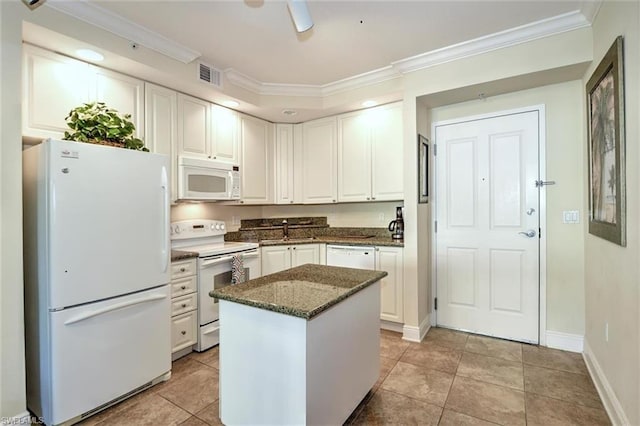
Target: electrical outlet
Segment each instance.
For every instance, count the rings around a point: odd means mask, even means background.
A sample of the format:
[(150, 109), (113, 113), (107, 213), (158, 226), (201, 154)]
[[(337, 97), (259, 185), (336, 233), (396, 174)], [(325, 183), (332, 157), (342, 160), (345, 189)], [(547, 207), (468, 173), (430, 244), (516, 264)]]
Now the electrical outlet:
[(379, 213), (378, 217), (378, 221), (381, 223), (384, 223), (385, 221), (385, 214), (383, 213)]
[(568, 224), (576, 224), (580, 222), (579, 214), (579, 210), (574, 210), (570, 211), (563, 211), (563, 223)]
[(608, 323), (609, 322), (605, 323), (605, 342), (608, 342), (609, 340), (609, 327)]

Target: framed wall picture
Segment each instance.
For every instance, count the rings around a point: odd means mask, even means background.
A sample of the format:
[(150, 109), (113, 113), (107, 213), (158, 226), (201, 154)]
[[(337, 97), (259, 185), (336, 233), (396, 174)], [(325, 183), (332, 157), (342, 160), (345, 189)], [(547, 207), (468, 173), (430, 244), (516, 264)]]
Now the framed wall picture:
[(623, 37), (618, 37), (602, 59), (586, 85), (588, 136), (589, 196), (589, 233), (605, 239), (621, 246), (626, 246), (626, 202), (625, 179), (625, 129), (623, 63)]
[(429, 197), (429, 146), (429, 140), (425, 137), (419, 134), (418, 137), (418, 203), (428, 203)]

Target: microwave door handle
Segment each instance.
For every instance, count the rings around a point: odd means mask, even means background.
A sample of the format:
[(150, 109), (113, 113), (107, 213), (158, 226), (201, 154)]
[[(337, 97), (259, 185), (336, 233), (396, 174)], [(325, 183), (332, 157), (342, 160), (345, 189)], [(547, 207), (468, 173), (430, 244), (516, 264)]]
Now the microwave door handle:
[(203, 267), (213, 266), (233, 260), (233, 256), (226, 256), (220, 258), (203, 261), (202, 266)]
[(233, 179), (233, 173), (230, 171), (228, 171), (229, 184), (228, 187), (228, 198), (232, 200), (233, 184), (234, 184)]

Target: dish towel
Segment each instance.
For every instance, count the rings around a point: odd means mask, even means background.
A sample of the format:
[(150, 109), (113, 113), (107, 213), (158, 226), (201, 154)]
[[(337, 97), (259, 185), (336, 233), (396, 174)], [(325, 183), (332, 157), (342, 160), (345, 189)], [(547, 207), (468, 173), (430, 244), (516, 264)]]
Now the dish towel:
[(245, 272), (243, 261), (243, 254), (237, 254), (233, 256), (232, 263), (232, 268), (231, 272), (232, 276), (231, 284), (239, 284), (245, 282), (246, 277)]

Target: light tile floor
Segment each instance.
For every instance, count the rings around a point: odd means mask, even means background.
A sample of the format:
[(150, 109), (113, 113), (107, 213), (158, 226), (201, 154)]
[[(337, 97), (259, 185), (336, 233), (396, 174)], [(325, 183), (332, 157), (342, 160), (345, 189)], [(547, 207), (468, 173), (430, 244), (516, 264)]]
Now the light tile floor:
[[(381, 330), (381, 351), (380, 378), (346, 423), (358, 425), (493, 425), (610, 425), (609, 421), (580, 354), (550, 349), (437, 328), (432, 328), (422, 343), (410, 343), (402, 340), (400, 334)], [(218, 409), (218, 347), (203, 353), (193, 353), (173, 363), (171, 379), (86, 420), (82, 425), (220, 425)]]

